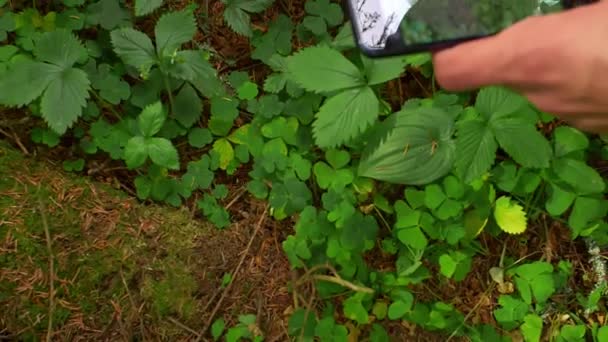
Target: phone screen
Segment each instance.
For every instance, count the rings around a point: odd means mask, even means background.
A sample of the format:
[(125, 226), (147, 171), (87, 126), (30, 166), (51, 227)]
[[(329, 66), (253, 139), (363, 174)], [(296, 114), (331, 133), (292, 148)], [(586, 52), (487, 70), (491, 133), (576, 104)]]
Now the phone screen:
[(518, 21), (530, 16), (562, 11), (564, 7), (561, 0), (350, 0), (355, 3), (352, 9), (360, 44), (369, 49), (381, 49), (385, 47), (389, 39), (400, 39), (400, 45), (411, 46), (432, 44), (433, 43), (479, 37), (494, 34)]

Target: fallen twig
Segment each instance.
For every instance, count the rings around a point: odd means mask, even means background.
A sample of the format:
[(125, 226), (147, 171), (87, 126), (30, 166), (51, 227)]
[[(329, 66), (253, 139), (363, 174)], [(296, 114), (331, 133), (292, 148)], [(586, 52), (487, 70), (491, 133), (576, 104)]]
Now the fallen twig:
[(42, 223), (45, 235), (47, 250), (49, 258), (49, 306), (47, 330), (46, 339), (47, 342), (50, 342), (53, 334), (52, 327), (53, 329), (53, 316), (55, 307), (54, 298), (54, 280), (55, 276), (54, 267), (54, 258), (52, 250), (52, 244), (48, 222), (45, 209), (41, 199), (38, 198), (39, 209), (42, 221)]
[(227, 285), (222, 294), (211, 313), (204, 325), (203, 328), (195, 341), (197, 342), (201, 341), (201, 339), (205, 334), (209, 328), (212, 323), (215, 316), (227, 294), (228, 294), (237, 277), (240, 270), (247, 256), (252, 245), (254, 240), (262, 226), (265, 220), (268, 209), (268, 205), (267, 204), (260, 218), (257, 223), (254, 231), (237, 266), (232, 274), (232, 281)]

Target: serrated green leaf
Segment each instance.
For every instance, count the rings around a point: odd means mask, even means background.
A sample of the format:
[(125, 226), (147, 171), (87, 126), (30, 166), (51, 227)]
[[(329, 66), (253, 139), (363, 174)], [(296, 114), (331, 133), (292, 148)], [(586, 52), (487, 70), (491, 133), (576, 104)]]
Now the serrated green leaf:
[(211, 65), (204, 57), (204, 52), (199, 50), (187, 50), (177, 52), (173, 58), (173, 63), (167, 67), (167, 72), (177, 78), (189, 81), (204, 94), (209, 97), (221, 95), (216, 90), (206, 89), (212, 86), (217, 86), (219, 88), (216, 70)]
[(63, 29), (58, 29), (58, 30), (45, 33), (36, 41), (34, 53), (38, 60), (54, 64), (64, 69), (66, 69), (72, 66), (80, 59), (84, 56), (87, 56), (87, 51), (77, 38), (70, 31)]
[(363, 86), (365, 84), (363, 76), (357, 67), (344, 57), (341, 53), (326, 46), (316, 46), (303, 49), (288, 59), (287, 66), (289, 77), (306, 90), (319, 93), (328, 92)]
[(158, 133), (162, 127), (166, 118), (161, 101), (157, 101), (152, 104), (145, 107), (142, 111), (138, 117), (138, 123), (141, 134), (145, 137), (151, 137)]
[(234, 159), (234, 150), (232, 146), (228, 140), (224, 138), (215, 141), (213, 145), (213, 150), (219, 154), (220, 158), (220, 168), (224, 170), (228, 167), (229, 163)]
[(316, 119), (313, 124), (313, 133), (318, 146), (324, 148), (336, 147), (351, 140), (360, 134), (372, 124), (378, 116), (379, 110), (379, 102), (372, 88), (364, 87), (347, 90), (336, 95), (327, 100), (316, 115)]
[(245, 11), (240, 8), (236, 6), (228, 6), (224, 11), (223, 16), (225, 21), (232, 30), (237, 33), (247, 37), (251, 37), (253, 33), (250, 27), (250, 17)]
[(197, 28), (193, 14), (187, 10), (183, 10), (181, 11), (171, 12), (162, 15), (155, 26), (156, 50), (159, 56), (167, 56), (172, 54), (183, 44), (192, 40)]
[(506, 119), (494, 120), (490, 122), (493, 132), (501, 147), (518, 163), (525, 167), (536, 168), (548, 168), (552, 155), (552, 150), (546, 138), (540, 134), (534, 126), (518, 118), (504, 118)]
[(79, 69), (73, 68), (69, 68), (58, 73), (49, 84), (42, 97), (41, 102), (41, 111), (43, 116), (49, 127), (59, 134), (63, 134), (67, 129), (71, 127), (82, 114), (82, 110), (86, 106), (89, 95), (90, 83), (85, 72)]
[(252, 41), (253, 46), (255, 46), (255, 50), (251, 53), (251, 57), (262, 61), (270, 66), (275, 71), (284, 71), (282, 64), (280, 68), (276, 63), (277, 59), (284, 63), (282, 56), (289, 55), (292, 51), (292, 34), (294, 25), (291, 19), (287, 16), (281, 13), (275, 20), (271, 22), (267, 32), (258, 38), (254, 38)]
[(125, 64), (131, 65), (141, 71), (143, 70), (147, 70), (157, 63), (157, 60), (154, 48), (150, 39), (146, 34), (131, 28), (122, 28), (110, 32), (111, 40), (115, 53), (121, 58)]
[(169, 169), (177, 170), (180, 168), (179, 161), (178, 153), (176, 149), (173, 145), (170, 140), (163, 138), (147, 138), (145, 141), (150, 159), (157, 165), (165, 167)]
[(178, 94), (174, 99), (173, 116), (174, 114), (176, 120), (184, 127), (188, 128), (198, 121), (201, 116), (203, 107), (201, 101), (196, 92), (189, 84), (185, 84)]
[(397, 78), (405, 71), (405, 67), (407, 63), (403, 56), (395, 56), (397, 57), (383, 58), (376, 58), (362, 57), (363, 62), (364, 62), (366, 77), (368, 85), (375, 85), (385, 83), (393, 79)]
[(496, 200), (494, 211), (494, 216), (497, 224), (503, 231), (509, 234), (521, 234), (527, 229), (527, 221), (526, 214), (522, 207), (518, 204), (511, 201), (510, 197), (503, 196)]
[(161, 6), (163, 2), (163, 0), (135, 0), (135, 4), (134, 9), (136, 17), (137, 16), (144, 16), (150, 14)]
[(133, 169), (139, 167), (144, 164), (148, 156), (148, 152), (146, 143), (144, 137), (137, 136), (130, 139), (127, 143), (125, 147), (124, 153), (124, 157), (128, 168)]
[(466, 182), (472, 181), (480, 177), (490, 169), (495, 159), (498, 146), (491, 129), (489, 129), (487, 122), (478, 119), (476, 120), (467, 120), (457, 124), (456, 153), (457, 156), (455, 164), (456, 168)]
[(41, 95), (51, 81), (58, 76), (62, 70), (58, 67), (50, 64), (35, 62), (28, 60), (21, 60), (11, 65), (7, 71), (0, 78), (0, 103), (9, 106), (22, 106), (30, 103)]
[(520, 95), (504, 87), (496, 86), (482, 88), (477, 96), (475, 106), (478, 112), (482, 114), (487, 120), (490, 119), (495, 120), (516, 113), (527, 105), (526, 99)]
[(211, 185), (213, 181), (214, 177), (214, 173), (209, 170), (210, 166), (210, 161), (208, 156), (204, 155), (200, 160), (196, 161), (189, 162), (187, 168), (187, 172), (183, 175), (182, 180), (186, 187), (191, 190), (202, 189), (208, 189)]
[(394, 183), (417, 185), (426, 184), (446, 175), (452, 168), (455, 158), (455, 145), (452, 139), (453, 129), (453, 122), (448, 114), (437, 108), (418, 108), (416, 109), (406, 109), (394, 114), (382, 123), (375, 135), (369, 140), (362, 157), (358, 172), (362, 176)]

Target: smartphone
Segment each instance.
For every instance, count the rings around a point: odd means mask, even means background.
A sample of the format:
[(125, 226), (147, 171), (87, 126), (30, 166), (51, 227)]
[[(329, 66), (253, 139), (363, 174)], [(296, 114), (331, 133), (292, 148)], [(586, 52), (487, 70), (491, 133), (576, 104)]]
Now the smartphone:
[(599, 1), (600, 0), (346, 0), (357, 45), (364, 54), (370, 57), (379, 57), (431, 51), (447, 47), (462, 42), (492, 35), (527, 17), (559, 12), (582, 5)]

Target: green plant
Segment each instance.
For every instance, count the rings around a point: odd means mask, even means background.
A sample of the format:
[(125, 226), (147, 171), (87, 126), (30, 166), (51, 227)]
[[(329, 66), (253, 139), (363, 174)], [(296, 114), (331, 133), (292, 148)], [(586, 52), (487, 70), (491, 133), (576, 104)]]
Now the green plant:
[[(303, 17), (298, 22), (277, 2), (277, 15), (260, 24), (257, 18), (275, 3), (267, 0), (223, 0), (223, 21), (251, 44), (250, 55), (225, 57), (213, 39), (197, 34), (198, 24), (211, 25), (193, 4), (174, 11), (164, 10), (163, 1), (135, 1), (132, 11), (118, 0), (66, 0), (51, 11), (28, 8), (15, 13), (0, 1), (0, 41), (9, 43), (0, 47), (0, 105), (25, 108), (19, 115), (35, 117), (28, 135), (36, 144), (70, 149), (69, 159), (63, 161), (66, 170), (85, 171), (90, 157), (126, 165), (127, 179), (140, 200), (164, 202), (175, 207), (185, 204), (219, 228), (228, 228), (235, 216), (229, 206), (250, 196), (268, 203), (270, 216), (289, 225), (282, 247), (291, 265), (303, 277), (290, 285), (313, 282), (317, 310), (308, 309), (296, 298), (288, 329), (290, 335), (308, 340), (345, 341), (355, 332), (369, 341), (389, 341), (384, 323), (403, 320), (427, 330), (481, 341), (510, 339), (501, 332), (518, 329), (527, 341), (538, 341), (550, 327), (549, 317), (585, 309), (588, 316), (604, 307), (605, 284), (572, 291), (573, 265), (565, 255), (522, 253), (508, 248), (521, 238), (548, 247), (554, 224), (569, 230), (571, 240), (608, 244), (606, 185), (596, 162), (608, 159), (606, 136), (598, 138), (559, 123), (548, 113), (543, 113), (518, 94), (503, 87), (488, 87), (473, 93), (450, 94), (436, 90), (430, 55), (422, 54), (371, 60), (357, 51), (350, 26), (336, 1), (307, 0)], [(461, 300), (452, 299), (451, 290), (488, 277), (483, 268), (495, 253), (488, 244), (504, 246), (500, 264), (488, 266), (493, 283), (480, 291), (494, 304), (490, 321), (478, 325), (472, 318), (478, 306), (464, 314)], [(255, 315), (240, 315), (238, 324), (228, 329), (224, 320), (216, 320), (210, 331), (213, 338), (262, 340)], [(569, 341), (592, 335), (604, 340), (607, 332), (572, 313), (571, 319), (552, 328), (555, 339)], [(450, 288), (450, 296), (434, 293), (434, 289)], [(416, 86), (425, 98), (409, 96)], [(597, 261), (596, 274), (606, 267)]]

